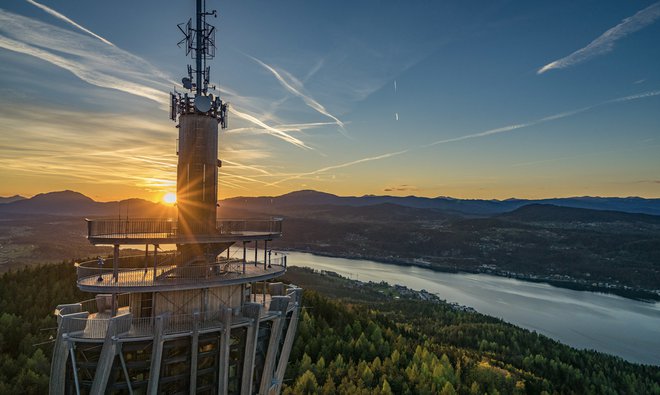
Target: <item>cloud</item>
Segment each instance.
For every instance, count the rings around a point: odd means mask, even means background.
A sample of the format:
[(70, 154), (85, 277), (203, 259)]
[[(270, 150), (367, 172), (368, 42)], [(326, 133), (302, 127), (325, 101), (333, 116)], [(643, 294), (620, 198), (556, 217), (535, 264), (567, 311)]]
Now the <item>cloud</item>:
[(613, 50), (616, 41), (653, 23), (660, 17), (660, 1), (638, 12), (634, 15), (623, 20), (622, 22), (608, 30), (585, 47), (578, 50), (563, 58), (554, 61), (545, 65), (538, 70), (536, 74), (541, 74), (553, 69), (560, 69), (570, 67), (588, 60), (593, 57), (607, 53)]
[(267, 184), (270, 186), (274, 186), (282, 183), (288, 181), (308, 176), (320, 174), (332, 170), (353, 166), (359, 164), (368, 162), (387, 158), (400, 155), (410, 151), (410, 149), (406, 149), (404, 150), (398, 151), (360, 159), (335, 165), (325, 167), (309, 172), (296, 174), (274, 182)]
[(166, 106), (167, 102), (166, 92), (171, 82), (154, 66), (140, 58), (116, 47), (107, 45), (96, 39), (29, 18), (5, 11), (0, 9), (0, 48), (32, 56), (66, 70), (87, 83), (101, 87), (120, 91), (145, 98)]
[(338, 118), (327, 111), (324, 106), (310, 96), (303, 93), (304, 87), (301, 81), (296, 78), (285, 70), (278, 70), (262, 61), (250, 55), (246, 55), (273, 74), (273, 75), (287, 91), (300, 98), (304, 101), (306, 105), (321, 114), (329, 118), (333, 119), (335, 123), (339, 126), (341, 132), (344, 136), (348, 137), (345, 131), (345, 124)]
[[(148, 99), (157, 103), (164, 109), (169, 106), (166, 93), (174, 83), (171, 79), (145, 60), (115, 46), (106, 45), (93, 38), (73, 32), (42, 22), (5, 11), (0, 9), (0, 48), (6, 49), (38, 58), (70, 72), (87, 83), (104, 88), (112, 89)], [(231, 113), (260, 127), (268, 133), (301, 148), (312, 149), (302, 141), (275, 127), (269, 125), (258, 116), (249, 113), (234, 105), (229, 107)], [(226, 88), (222, 88), (243, 104), (252, 102), (251, 98), (245, 98)], [(307, 127), (303, 124), (290, 130), (301, 130)]]
[(518, 129), (525, 128), (575, 115), (588, 111), (597, 107), (603, 106), (608, 104), (626, 102), (660, 95), (660, 91), (651, 91), (609, 100), (589, 106), (578, 109), (555, 114), (525, 123), (509, 125), (472, 134), (446, 139), (436, 141), (423, 146), (424, 147), (428, 147), (436, 145), (460, 141), (492, 135), (512, 131)]
[(307, 81), (315, 75), (318, 71), (322, 69), (325, 64), (325, 59), (321, 58), (312, 68), (307, 74), (304, 78), (304, 81)]
[(361, 159), (325, 167), (309, 172), (293, 175), (269, 184), (270, 185), (275, 185), (295, 179), (327, 172), (331, 170), (348, 167), (372, 161), (380, 160), (408, 153), (409, 152), (432, 147), (438, 145), (478, 138), (509, 132), (568, 117), (599, 107), (609, 104), (627, 102), (651, 97), (660, 96), (660, 90), (641, 93), (605, 101), (575, 110), (568, 111), (551, 115), (529, 122), (509, 125), (480, 132), (447, 139), (439, 140), (425, 144), (375, 156), (366, 157)]
[[(176, 174), (172, 170), (176, 163), (176, 157), (165, 134), (170, 133), (166, 118), (151, 121), (147, 115), (138, 118), (121, 114), (79, 112), (60, 109), (56, 103), (46, 103), (36, 112), (23, 113), (22, 106), (5, 105), (3, 115), (3, 132), (0, 136), (0, 166), (14, 175), (76, 181), (97, 184), (108, 184), (125, 187), (141, 187), (148, 191), (161, 191), (174, 185)], [(35, 1), (27, 1), (81, 31), (71, 30), (0, 9), (0, 48), (39, 59), (67, 71), (88, 84), (139, 97), (158, 104), (160, 108), (168, 108), (167, 93), (175, 83), (170, 77), (145, 60), (120, 48), (65, 16)], [(220, 90), (232, 99), (231, 114), (255, 126), (241, 130), (269, 134), (297, 147), (309, 150), (314, 150), (302, 140), (289, 134), (336, 123), (337, 121), (301, 123), (285, 122), (264, 111), (274, 102), (263, 98), (243, 96), (224, 85)], [(245, 189), (245, 183), (266, 183), (257, 178), (264, 177), (268, 180), (290, 174), (272, 173), (259, 167), (232, 161), (220, 183), (231, 188)], [(233, 149), (226, 145), (224, 154), (230, 159), (249, 160), (264, 159), (271, 151), (245, 149), (246, 140), (241, 138), (241, 146)], [(100, 130), (104, 131), (104, 147), (138, 147), (133, 149), (99, 148), (98, 141), (84, 137)], [(30, 141), (29, 149), (21, 143), (26, 140)]]
[(383, 190), (385, 192), (395, 192), (414, 191), (418, 191), (418, 187), (405, 184), (400, 185), (391, 187), (388, 187)]
[(604, 105), (604, 104), (624, 102), (641, 99), (660, 95), (660, 90), (655, 90), (657, 91), (651, 91), (627, 96), (606, 101), (598, 105)]
[[(304, 130), (316, 128), (323, 126), (332, 125), (336, 124), (333, 122), (315, 122), (311, 123), (283, 124), (278, 124), (274, 127), (283, 132), (303, 132)], [(246, 133), (259, 134), (267, 133), (269, 131), (261, 128), (247, 127), (241, 128), (234, 128), (225, 132), (225, 134), (242, 134)]]
[[(88, 184), (104, 184), (122, 187), (137, 186), (151, 190), (174, 186), (176, 157), (171, 139), (162, 138), (171, 133), (164, 126), (167, 121), (152, 121), (143, 116), (86, 112), (40, 107), (38, 112), (31, 107), (14, 104), (5, 104), (3, 118), (3, 132), (0, 136), (0, 166), (13, 176), (24, 177), (46, 176), (50, 179), (61, 179), (67, 183), (82, 181)], [(103, 144), (99, 145), (99, 140), (89, 136), (97, 136), (103, 130)], [(25, 141), (29, 141), (29, 147), (25, 147)]]
[(243, 112), (237, 109), (236, 106), (230, 106), (229, 109), (230, 113), (235, 115), (241, 118), (254, 124), (259, 126), (268, 133), (275, 137), (292, 144), (298, 147), (310, 150), (314, 150), (307, 145), (301, 140), (294, 137), (285, 132), (267, 124), (254, 116), (245, 112)]
[(85, 32), (107, 44), (111, 46), (116, 46), (112, 42), (89, 30), (72, 20), (64, 15), (48, 7), (33, 0), (25, 0), (29, 3), (43, 10), (53, 16), (68, 23), (81, 30)]
[[(246, 165), (235, 161), (224, 159), (223, 160), (223, 164), (228, 164), (232, 167), (240, 169), (245, 169), (260, 173), (264, 175), (271, 176), (273, 174), (264, 169), (258, 166), (250, 165)], [(222, 166), (226, 168), (228, 166)]]

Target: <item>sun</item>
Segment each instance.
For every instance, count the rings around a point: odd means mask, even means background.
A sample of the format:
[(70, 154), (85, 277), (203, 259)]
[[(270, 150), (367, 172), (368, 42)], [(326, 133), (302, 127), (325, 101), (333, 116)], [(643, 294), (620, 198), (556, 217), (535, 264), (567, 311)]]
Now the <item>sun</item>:
[(176, 203), (176, 194), (172, 192), (165, 193), (162, 199), (165, 203), (169, 204), (173, 204)]

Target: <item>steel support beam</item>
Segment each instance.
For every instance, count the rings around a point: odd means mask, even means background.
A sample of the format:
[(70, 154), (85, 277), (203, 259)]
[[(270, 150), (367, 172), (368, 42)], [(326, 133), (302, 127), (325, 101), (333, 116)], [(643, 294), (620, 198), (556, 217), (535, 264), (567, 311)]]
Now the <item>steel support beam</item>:
[(302, 289), (296, 289), (294, 296), (296, 306), (293, 312), (286, 332), (285, 339), (277, 366), (273, 383), (269, 391), (269, 394), (280, 394), (282, 383), (293, 343), (297, 327), (302, 293)]
[(195, 394), (197, 389), (197, 378), (198, 362), (199, 340), (199, 331), (200, 313), (198, 312), (193, 313), (192, 331), (191, 352), (190, 375), (190, 381), (189, 394)]
[(268, 344), (260, 385), (259, 394), (267, 394), (273, 382), (275, 370), (276, 357), (277, 355), (282, 332), (286, 317), (286, 312), (291, 298), (287, 296), (274, 296), (271, 300), (269, 311), (274, 312), (278, 312), (279, 316), (272, 321), (271, 332)]
[(226, 308), (222, 310), (221, 319), (223, 326), (223, 330), (221, 334), (219, 354), (218, 388), (217, 395), (227, 395), (228, 391), (228, 381), (229, 361), (231, 338), (231, 328), (232, 308)]
[(154, 336), (152, 348), (151, 362), (147, 394), (152, 395), (158, 395), (158, 388), (164, 340), (163, 335), (164, 329), (163, 316), (158, 316), (155, 318), (154, 329)]
[(247, 333), (242, 374), (241, 387), (240, 395), (252, 395), (252, 385), (254, 370), (255, 356), (257, 344), (257, 340), (259, 331), (260, 318), (262, 306), (257, 303), (248, 303), (243, 306), (243, 316), (252, 320), (251, 324), (248, 328)]

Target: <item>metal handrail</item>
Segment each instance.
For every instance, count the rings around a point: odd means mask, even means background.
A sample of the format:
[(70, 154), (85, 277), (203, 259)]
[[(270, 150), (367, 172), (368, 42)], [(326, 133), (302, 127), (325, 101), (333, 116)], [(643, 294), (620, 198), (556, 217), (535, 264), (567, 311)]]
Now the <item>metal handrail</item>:
[[(90, 285), (101, 287), (112, 287), (121, 286), (126, 287), (182, 284), (204, 282), (216, 282), (229, 276), (233, 277), (243, 275), (243, 261), (239, 259), (220, 260), (213, 264), (192, 266), (163, 265), (136, 267), (122, 267), (122, 258), (119, 259), (120, 266), (115, 270), (109, 264), (108, 267), (94, 267), (94, 261), (83, 262), (77, 266), (78, 283), (84, 282)], [(286, 263), (286, 255), (270, 259), (270, 266), (280, 267), (285, 271)], [(245, 265), (254, 265), (254, 262), (246, 262)], [(264, 263), (257, 263), (257, 267), (261, 268)]]
[[(86, 318), (67, 318), (85, 325), (76, 325), (76, 327), (84, 327), (83, 331), (73, 336), (91, 339), (102, 339), (106, 337), (107, 332), (111, 318), (99, 318), (92, 316)], [(189, 332), (193, 330), (193, 323), (195, 318), (195, 314), (163, 314), (163, 330), (165, 334), (173, 334)], [(132, 317), (131, 322), (130, 329), (126, 332), (119, 335), (123, 338), (128, 338), (154, 336), (154, 317), (142, 317), (138, 318)], [(199, 329), (208, 329), (222, 326), (223, 311), (210, 311), (199, 313), (198, 317)], [(292, 297), (292, 304), (289, 305), (288, 310), (293, 309), (294, 288), (289, 288), (286, 295)], [(84, 305), (88, 305), (91, 300), (79, 302)], [(269, 310), (265, 307), (264, 311)]]
[(88, 238), (148, 238), (152, 237), (163, 238), (169, 238), (187, 234), (203, 235), (208, 234), (224, 234), (228, 235), (249, 232), (255, 232), (277, 234), (282, 233), (282, 218), (260, 219), (227, 219), (217, 220), (215, 229), (209, 229), (203, 224), (186, 224), (186, 233), (182, 232), (177, 221), (173, 219), (151, 218), (131, 218), (127, 219), (109, 218), (87, 219)]
[[(99, 313), (99, 309), (98, 304), (99, 306), (98, 297), (93, 299), (88, 299), (77, 303), (81, 304), (81, 311), (86, 311), (92, 314)], [(129, 306), (130, 297), (130, 293), (123, 293), (117, 295), (117, 308), (123, 308)]]

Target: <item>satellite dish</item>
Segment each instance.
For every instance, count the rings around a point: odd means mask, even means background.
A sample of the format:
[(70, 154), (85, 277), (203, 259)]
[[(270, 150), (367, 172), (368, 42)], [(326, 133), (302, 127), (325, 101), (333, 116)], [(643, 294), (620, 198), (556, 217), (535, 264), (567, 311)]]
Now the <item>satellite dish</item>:
[(185, 76), (182, 80), (182, 84), (185, 89), (192, 89), (192, 82), (190, 78), (186, 77)]
[(204, 113), (208, 112), (211, 108), (211, 99), (207, 96), (196, 96), (194, 100), (195, 108), (199, 111), (203, 113)]

